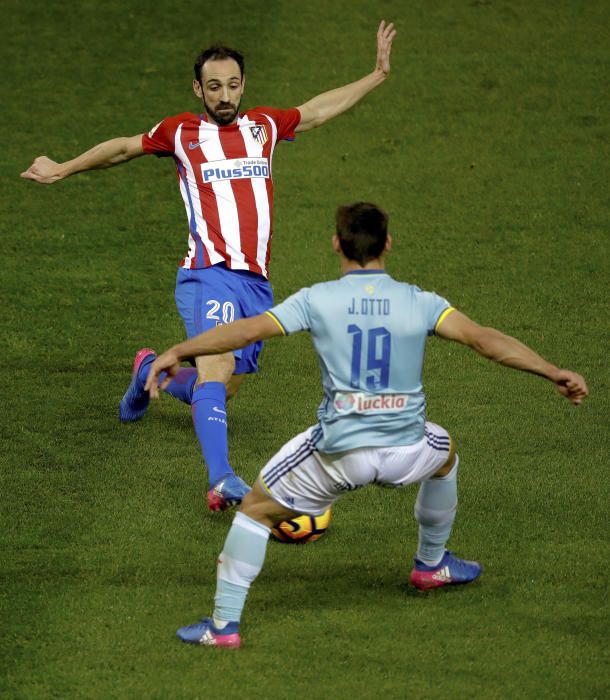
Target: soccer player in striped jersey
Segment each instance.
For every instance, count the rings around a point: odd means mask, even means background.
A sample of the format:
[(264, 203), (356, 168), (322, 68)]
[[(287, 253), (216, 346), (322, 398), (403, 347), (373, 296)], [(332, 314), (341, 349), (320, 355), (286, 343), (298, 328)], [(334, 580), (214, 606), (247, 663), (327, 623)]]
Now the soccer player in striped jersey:
[(298, 514), (320, 515), (343, 494), (372, 483), (394, 488), (420, 482), (414, 513), (419, 523), (419, 543), (409, 581), (420, 590), (474, 581), (482, 571), (480, 564), (458, 558), (446, 549), (457, 507), (457, 473), (459, 461), (454, 442), (444, 428), (427, 420), (425, 397), (421, 379), (426, 340), (430, 334), (465, 344), (483, 356), (503, 365), (542, 376), (554, 383), (560, 393), (578, 406), (589, 393), (584, 378), (574, 372), (557, 368), (520, 342), (493, 329), (481, 327), (436, 294), (394, 280), (384, 270), (383, 256), (391, 247), (386, 214), (372, 204), (358, 203), (338, 208), (333, 248), (339, 253), (343, 275), (339, 280), (318, 284), (298, 292), (264, 314), (209, 331), (176, 346), (157, 358), (151, 367), (147, 385), (154, 397), (158, 396), (157, 381), (163, 371), (174, 376), (185, 356), (222, 353), (262, 339), (308, 330), (319, 358), (324, 396), (318, 411), (318, 423), (288, 442), (261, 471), (252, 491), (245, 497), (234, 520), (218, 562), (214, 616), (179, 630), (177, 636), (185, 642), (236, 648), (240, 646), (239, 624), (249, 587), (262, 568), (271, 527)]
[[(264, 106), (239, 112), (245, 85), (243, 57), (236, 50), (216, 45), (200, 54), (194, 67), (193, 91), (203, 104), (204, 114), (183, 113), (163, 119), (147, 133), (106, 141), (66, 163), (57, 163), (44, 156), (37, 158), (22, 177), (49, 185), (81, 171), (111, 167), (145, 154), (173, 158), (189, 225), (188, 249), (177, 273), (176, 302), (189, 338), (217, 325), (260, 314), (274, 304), (268, 279), (273, 207), (272, 158), (276, 143), (321, 125), (350, 108), (374, 88), (382, 84), (390, 72), (390, 51), (396, 32), (392, 23), (381, 22), (377, 34), (377, 56), (374, 70), (360, 80), (319, 95), (296, 108), (284, 110)], [(257, 372), (261, 341), (229, 354), (196, 358), (197, 371), (185, 367), (168, 385), (165, 392), (191, 405), (194, 425), (209, 473), (208, 509), (221, 510), (238, 503), (250, 487), (234, 473), (228, 459), (226, 399), (234, 395), (246, 374)], [(149, 367), (155, 357), (154, 351), (144, 347), (135, 356), (131, 382), (118, 407), (121, 421), (135, 421), (144, 416), (150, 397), (144, 388)]]

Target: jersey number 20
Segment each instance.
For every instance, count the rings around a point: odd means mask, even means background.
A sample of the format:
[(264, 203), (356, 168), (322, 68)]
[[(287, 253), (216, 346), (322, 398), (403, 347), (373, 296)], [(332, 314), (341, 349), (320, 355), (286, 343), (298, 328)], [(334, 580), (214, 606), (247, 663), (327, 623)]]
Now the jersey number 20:
[(227, 324), (231, 323), (234, 319), (234, 305), (229, 301), (224, 302), (222, 305), (222, 320), (218, 314), (222, 304), (218, 300), (211, 299), (206, 302), (206, 306), (210, 307), (206, 314), (206, 319), (216, 320), (216, 325)]

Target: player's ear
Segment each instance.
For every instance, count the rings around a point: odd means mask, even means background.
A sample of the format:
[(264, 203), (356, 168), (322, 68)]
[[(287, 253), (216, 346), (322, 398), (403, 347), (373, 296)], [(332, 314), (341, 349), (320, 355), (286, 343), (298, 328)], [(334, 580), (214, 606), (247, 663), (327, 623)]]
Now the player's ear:
[(388, 232), (387, 236), (386, 241), (384, 248), (384, 253), (390, 252), (392, 248), (392, 238), (390, 234)]
[(203, 98), (203, 92), (201, 83), (197, 80), (194, 79), (192, 84), (193, 90), (196, 96), (201, 99)]
[(333, 234), (332, 239), (332, 245), (333, 249), (337, 254), (341, 254), (341, 248), (339, 240), (337, 234)]

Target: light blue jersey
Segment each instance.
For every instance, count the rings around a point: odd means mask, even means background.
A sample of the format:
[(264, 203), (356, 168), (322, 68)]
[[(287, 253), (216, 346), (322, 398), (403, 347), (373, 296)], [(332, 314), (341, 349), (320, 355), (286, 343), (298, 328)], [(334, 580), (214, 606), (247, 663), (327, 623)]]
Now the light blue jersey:
[(381, 270), (356, 270), (335, 281), (317, 284), (310, 288), (304, 288), (267, 312), (281, 327), (286, 335), (309, 329), (320, 361), (324, 398), (317, 412), (323, 434), (315, 448), (324, 453), (336, 453), (360, 447), (390, 446), (414, 444), (424, 437), (425, 399), (421, 378), (427, 336), (433, 334), (438, 324), (452, 309), (448, 301), (434, 293), (425, 292), (414, 286), (396, 281)]

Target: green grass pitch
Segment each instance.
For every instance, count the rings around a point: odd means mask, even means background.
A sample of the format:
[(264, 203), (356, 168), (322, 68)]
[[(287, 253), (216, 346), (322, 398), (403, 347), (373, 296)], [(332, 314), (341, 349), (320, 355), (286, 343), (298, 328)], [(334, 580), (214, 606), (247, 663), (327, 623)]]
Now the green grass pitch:
[[(608, 10), (602, 0), (418, 0), (230, 3), (4, 0), (0, 41), (2, 100), (0, 281), (3, 376), (1, 413), (0, 694), (3, 698), (390, 698), (608, 698), (608, 358)], [(175, 269), (186, 248), (186, 224), (171, 162), (145, 158), (108, 172), (82, 174), (50, 188), (18, 178), (37, 154), (65, 160), (108, 138), (144, 132), (164, 116), (198, 108), (190, 89), (192, 60), (199, 49), (216, 40), (235, 45), (246, 54), (247, 82), (245, 105), (295, 106), (322, 91), (358, 78), (373, 67), (376, 25), (383, 16), (398, 25), (390, 80), (344, 117), (277, 149), (275, 238), (271, 269), (276, 298), (338, 273), (329, 242), (336, 204), (366, 198), (388, 209), (396, 245), (387, 265), (391, 274), (437, 291), (474, 318), (519, 337), (556, 363), (584, 373), (592, 390), (589, 403), (575, 410), (542, 380), (491, 365), (460, 347), (432, 339), (425, 372), (430, 418), (449, 428), (461, 454), (460, 505), (451, 545), (460, 555), (481, 560), (486, 572), (475, 585), (421, 596), (406, 586), (417, 535), (412, 512), (416, 489), (394, 492), (369, 489), (346, 497), (336, 506), (330, 530), (320, 542), (300, 548), (270, 543), (265, 569), (252, 589), (243, 620), (244, 647), (238, 652), (192, 648), (174, 639), (175, 629), (211, 611), (216, 561), (232, 515), (210, 516), (204, 509), (205, 480), (188, 410), (166, 397), (138, 425), (119, 425), (116, 407), (128, 381), (133, 353), (144, 344), (163, 349), (184, 335), (173, 301)], [(269, 342), (259, 375), (247, 382), (229, 410), (231, 461), (248, 480), (284, 441), (313, 422), (319, 394), (317, 363), (306, 336)]]

